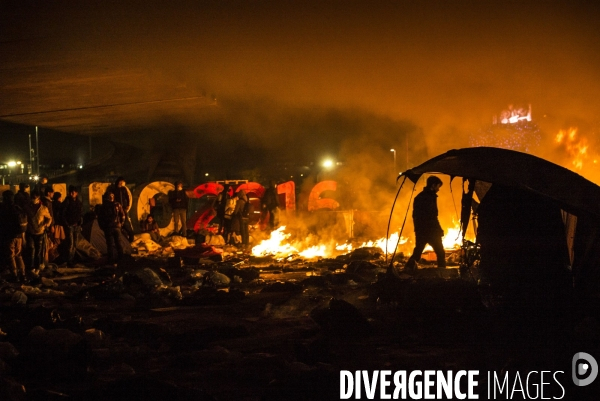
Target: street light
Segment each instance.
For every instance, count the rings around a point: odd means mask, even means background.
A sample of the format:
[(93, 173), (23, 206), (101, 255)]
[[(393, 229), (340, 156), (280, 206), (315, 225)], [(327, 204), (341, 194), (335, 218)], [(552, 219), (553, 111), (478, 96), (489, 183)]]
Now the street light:
[(396, 165), (396, 150), (394, 149), (390, 149), (391, 152), (393, 152), (394, 162), (394, 172), (395, 174), (397, 170)]
[(329, 169), (333, 167), (334, 163), (331, 159), (328, 159), (322, 162), (324, 163), (322, 164), (324, 168)]

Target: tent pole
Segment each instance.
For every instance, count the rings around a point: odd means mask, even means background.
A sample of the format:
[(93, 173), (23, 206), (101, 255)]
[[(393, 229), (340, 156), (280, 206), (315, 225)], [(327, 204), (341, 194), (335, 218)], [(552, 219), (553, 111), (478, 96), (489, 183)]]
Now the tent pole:
[[(393, 264), (393, 260), (394, 260), (399, 242), (404, 229), (407, 218), (408, 212), (410, 208), (410, 204), (416, 187), (417, 182), (415, 182), (412, 189), (410, 198), (407, 207), (403, 223), (400, 230), (399, 234), (399, 238), (394, 250), (390, 263), (389, 268), (392, 268)], [(387, 243), (386, 245), (386, 264), (387, 262)], [(390, 215), (390, 219), (391, 221), (391, 217)]]
[(391, 222), (392, 217), (394, 208), (398, 198), (400, 192), (406, 180), (406, 176), (404, 176), (404, 179), (400, 185), (395, 197), (390, 213), (389, 219), (388, 220), (388, 224), (386, 234), (386, 248), (385, 252), (386, 258), (386, 265), (387, 263), (387, 256), (388, 252), (387, 250), (388, 248), (389, 234)]

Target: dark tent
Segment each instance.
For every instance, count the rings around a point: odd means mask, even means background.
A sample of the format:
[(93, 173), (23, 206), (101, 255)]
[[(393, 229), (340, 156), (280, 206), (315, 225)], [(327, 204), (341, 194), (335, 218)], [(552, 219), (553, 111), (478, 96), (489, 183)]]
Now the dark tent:
[[(510, 150), (486, 147), (451, 150), (401, 174), (415, 183), (425, 173), (439, 173), (462, 178), (467, 185), (463, 185), (461, 221), (464, 233), (473, 212), (477, 218), (477, 241), (481, 247), (480, 272), (503, 292), (546, 292), (557, 293), (574, 284), (578, 292), (589, 294), (598, 291), (600, 263), (600, 187), (568, 169), (532, 155)], [(473, 199), (474, 192), (481, 203)]]
[[(87, 219), (84, 223), (82, 230), (82, 235), (103, 255), (107, 255), (107, 247), (105, 238), (104, 233), (100, 227), (99, 228), (98, 221), (94, 218), (92, 219)], [(131, 245), (128, 240), (122, 232), (120, 236), (120, 241), (123, 248), (124, 254), (131, 254), (132, 250)]]

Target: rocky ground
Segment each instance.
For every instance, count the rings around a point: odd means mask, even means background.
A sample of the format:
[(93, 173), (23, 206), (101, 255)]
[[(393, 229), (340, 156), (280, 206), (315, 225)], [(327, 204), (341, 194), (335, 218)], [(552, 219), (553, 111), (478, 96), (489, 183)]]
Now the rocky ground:
[[(376, 249), (368, 247), (334, 259), (307, 261), (297, 258), (280, 261), (234, 253), (224, 258), (186, 260), (146, 256), (129, 259), (118, 266), (84, 266), (72, 269), (51, 266), (29, 285), (3, 284), (0, 290), (0, 363), (2, 400), (120, 400), (306, 400), (339, 399), (339, 370), (413, 370), (417, 369), (501, 371), (555, 370), (569, 368), (573, 351), (584, 345), (588, 351), (599, 351), (600, 330), (595, 309), (565, 313), (552, 310), (506, 310), (484, 306), (479, 286), (467, 276), (461, 278), (456, 267), (440, 272), (433, 268), (424, 268), (411, 275), (386, 276), (383, 258)], [(590, 395), (589, 389), (573, 393), (581, 400)]]

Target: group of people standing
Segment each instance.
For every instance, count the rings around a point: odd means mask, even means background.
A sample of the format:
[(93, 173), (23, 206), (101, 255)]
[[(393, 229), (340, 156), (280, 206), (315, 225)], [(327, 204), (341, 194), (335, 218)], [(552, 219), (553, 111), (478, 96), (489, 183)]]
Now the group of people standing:
[[(60, 260), (70, 267), (75, 267), (76, 250), (82, 228), (84, 211), (77, 186), (68, 186), (68, 194), (65, 200), (61, 202), (61, 193), (54, 190), (44, 175), (29, 192), (29, 184), (21, 183), (16, 194), (9, 190), (3, 192), (0, 208), (0, 250), (2, 264), (8, 268), (11, 281), (27, 282), (54, 259)], [(114, 185), (109, 186), (103, 197), (103, 202), (94, 209), (100, 227), (104, 232), (107, 244), (109, 263), (114, 263), (123, 256), (123, 248), (119, 240), (122, 231), (129, 236), (129, 240), (133, 241), (133, 230), (126, 211), (130, 204), (130, 198), (123, 178), (119, 177)], [(117, 256), (113, 255), (116, 248)]]
[[(223, 189), (219, 194), (216, 200), (216, 214), (219, 221), (218, 233), (224, 237), (226, 243), (231, 244), (241, 244), (243, 248), (248, 248), (249, 244), (249, 226), (250, 219), (254, 212), (254, 206), (247, 196), (246, 191), (242, 189), (235, 193), (230, 186), (225, 185)], [(269, 219), (267, 224), (269, 230), (275, 229), (279, 223), (279, 203), (275, 181), (271, 181), (261, 200), (261, 214), (269, 213)]]
[[(84, 211), (77, 186), (69, 185), (67, 198), (61, 202), (62, 193), (54, 191), (45, 175), (30, 191), (27, 183), (21, 183), (16, 194), (9, 190), (3, 192), (0, 208), (0, 261), (9, 269), (11, 280), (26, 282), (56, 258), (70, 267), (75, 266), (77, 244), (81, 235)], [(134, 241), (134, 231), (127, 213), (131, 206), (131, 196), (123, 177), (119, 177), (104, 193), (101, 204), (96, 205), (93, 211), (106, 240), (108, 264), (113, 264), (123, 258), (124, 251), (120, 238), (123, 233), (130, 243)], [(226, 185), (213, 204), (219, 223), (218, 233), (230, 244), (240, 245), (246, 249), (249, 245), (249, 223), (254, 211), (254, 206), (243, 189), (234, 192), (233, 187)], [(185, 236), (189, 199), (180, 181), (168, 195), (174, 221), (174, 234)], [(261, 214), (269, 214), (268, 227), (271, 231), (278, 226), (279, 204), (275, 182), (271, 181), (261, 200)], [(151, 213), (140, 223), (141, 233), (148, 233), (155, 242), (161, 242), (160, 230)]]
[(77, 196), (78, 192), (75, 186), (70, 186), (67, 198), (64, 202), (60, 202), (61, 194), (54, 192), (46, 177), (42, 177), (32, 190), (28, 192), (28, 184), (21, 183), (16, 194), (9, 190), (3, 192), (0, 210), (0, 246), (3, 263), (8, 267), (12, 280), (27, 282), (32, 274), (34, 275), (48, 264), (50, 255), (50, 248), (55, 245), (57, 240), (65, 240), (65, 253), (64, 258), (69, 266), (74, 266), (75, 249), (77, 237), (81, 226), (82, 203)]
[[(187, 232), (187, 215), (189, 203), (189, 199), (181, 181), (176, 181), (174, 185), (175, 188), (167, 193), (168, 202), (172, 211), (172, 217), (174, 221), (174, 229), (172, 235), (186, 236)], [(149, 235), (152, 241), (159, 243), (163, 240), (161, 235), (159, 226), (152, 213), (150, 213), (140, 223), (140, 231)]]

